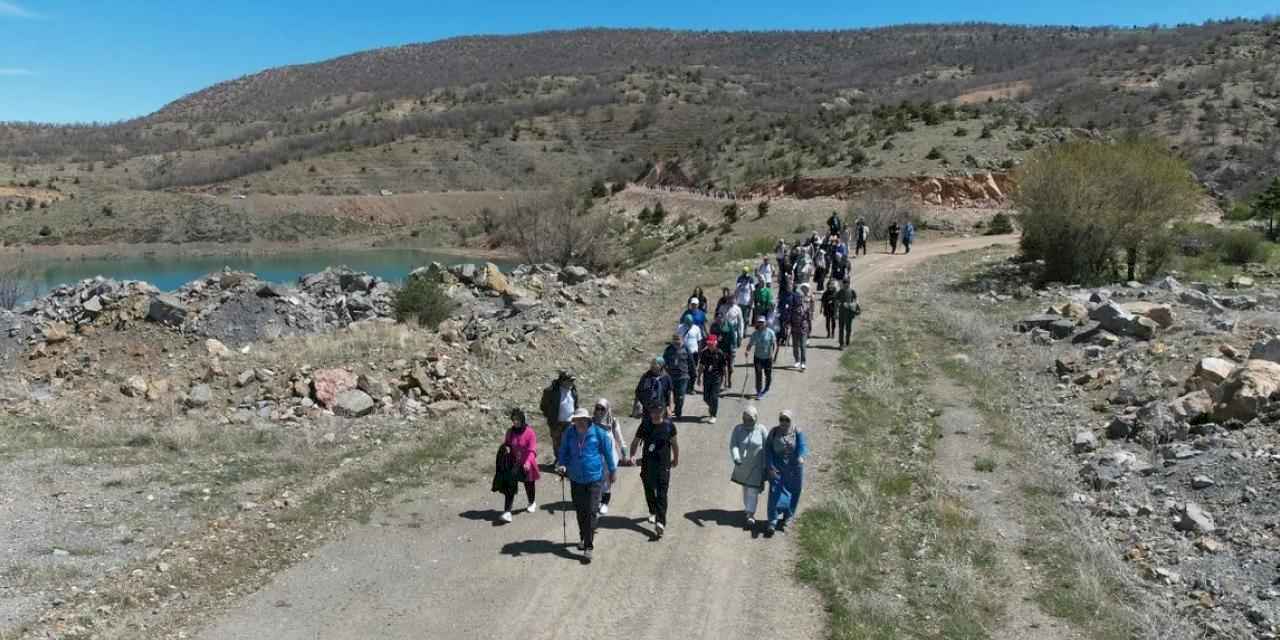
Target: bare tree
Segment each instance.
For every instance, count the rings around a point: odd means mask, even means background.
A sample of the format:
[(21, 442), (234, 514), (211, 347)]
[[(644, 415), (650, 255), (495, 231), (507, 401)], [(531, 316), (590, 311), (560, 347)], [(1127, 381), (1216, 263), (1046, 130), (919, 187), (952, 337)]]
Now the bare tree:
[(15, 309), (20, 302), (34, 291), (30, 277), (23, 271), (15, 267), (0, 267), (0, 309), (9, 310)]
[(911, 199), (910, 195), (887, 188), (881, 188), (862, 195), (850, 202), (847, 213), (847, 227), (852, 228), (859, 219), (867, 224), (870, 239), (878, 241), (887, 239), (889, 224), (894, 223), (903, 224), (917, 221), (919, 217), (919, 210)]
[(495, 238), (502, 244), (513, 246), (529, 263), (551, 263), (563, 266), (575, 264), (598, 270), (607, 270), (616, 265), (617, 248), (611, 238), (608, 215), (583, 208), (575, 190), (561, 188), (540, 199), (515, 203), (500, 224)]

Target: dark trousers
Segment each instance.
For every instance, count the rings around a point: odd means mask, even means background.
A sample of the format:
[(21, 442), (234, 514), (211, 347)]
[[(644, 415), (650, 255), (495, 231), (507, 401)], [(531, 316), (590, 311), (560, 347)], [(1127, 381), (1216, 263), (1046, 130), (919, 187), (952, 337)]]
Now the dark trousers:
[(837, 324), (837, 316), (833, 311), (832, 313), (824, 315), (826, 330), (826, 337), (830, 338), (835, 336)]
[(576, 512), (580, 535), (585, 549), (593, 549), (594, 533), (603, 491), (604, 481), (599, 481), (589, 484), (581, 484), (571, 481), (571, 491), (572, 501)]
[(650, 468), (646, 467), (641, 469), (641, 477), (649, 513), (655, 517), (657, 523), (665, 526), (667, 521), (668, 493), (670, 478), (670, 468)]
[[(513, 487), (510, 492), (504, 494), (504, 512), (511, 512), (517, 490)], [(527, 499), (531, 505), (535, 502), (536, 491), (534, 482), (523, 482)]]
[(767, 391), (771, 385), (772, 379), (772, 371), (773, 363), (771, 359), (754, 358), (755, 384), (757, 396)]
[(839, 318), (839, 346), (844, 347), (850, 343), (852, 326), (854, 317), (851, 312), (841, 312)]
[(685, 393), (692, 392), (692, 385), (696, 385), (699, 379), (700, 365), (700, 352), (690, 355), (690, 362), (692, 369), (692, 373), (690, 379), (690, 385), (687, 389)]
[(891, 249), (891, 253), (897, 254), (896, 253), (898, 246), (898, 236), (890, 236), (889, 240), (889, 244)]
[(685, 376), (680, 378), (672, 378), (672, 385), (674, 401), (674, 409), (675, 417), (682, 417), (683, 413), (684, 401), (685, 396), (688, 391), (690, 379)]
[(713, 379), (704, 376), (703, 399), (708, 408), (710, 417), (716, 417), (718, 413), (719, 401), (722, 383), (721, 379)]
[(559, 461), (559, 453), (563, 435), (566, 430), (572, 425), (568, 422), (556, 422), (554, 421), (549, 423), (549, 428), (550, 434), (553, 444), (553, 453), (558, 464)]
[(905, 251), (908, 255), (911, 251), (911, 247), (913, 243), (913, 239), (904, 238), (902, 241)]
[(827, 269), (823, 268), (816, 268), (814, 275), (814, 280), (817, 290), (821, 292), (825, 289), (826, 278), (827, 274)]
[(865, 256), (867, 253), (867, 242), (859, 240), (856, 243), (854, 254), (856, 256), (860, 254)]

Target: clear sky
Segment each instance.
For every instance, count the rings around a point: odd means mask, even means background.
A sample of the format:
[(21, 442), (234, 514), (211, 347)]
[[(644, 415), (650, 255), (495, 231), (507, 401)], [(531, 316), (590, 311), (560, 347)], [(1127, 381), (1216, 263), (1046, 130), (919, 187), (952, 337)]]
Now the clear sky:
[(984, 21), (1023, 24), (1128, 25), (1173, 24), (1228, 17), (1260, 17), (1280, 9), (1274, 0), (1075, 0), (1060, 2), (1017, 0), (915, 0), (911, 2), (876, 0), (383, 0), (307, 2), (297, 0), (0, 0), (0, 119), (57, 122), (115, 120), (148, 114), (171, 100), (214, 83), (275, 66), (321, 60), (361, 50), (470, 34), (512, 33), (591, 26), (708, 29), (833, 29), (917, 22)]

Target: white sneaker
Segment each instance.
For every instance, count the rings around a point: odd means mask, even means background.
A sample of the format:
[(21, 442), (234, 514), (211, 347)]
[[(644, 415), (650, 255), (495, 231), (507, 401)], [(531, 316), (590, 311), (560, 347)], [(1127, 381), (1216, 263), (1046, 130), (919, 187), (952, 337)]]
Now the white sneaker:
[(713, 416), (709, 418), (709, 423), (711, 424), (715, 424), (717, 420), (717, 418)]
[(509, 512), (504, 512), (501, 516), (501, 520), (505, 523), (511, 523), (513, 519), (511, 512), (507, 511)]
[(535, 501), (535, 503), (530, 503), (526, 510), (527, 513), (536, 513), (538, 510), (538, 506)]
[(647, 523), (652, 524), (656, 523), (656, 516), (651, 514), (647, 519)]
[(799, 366), (800, 370), (804, 371), (805, 370), (807, 369), (807, 363), (801, 363)]
[(608, 505), (604, 504), (601, 504), (599, 508), (599, 514), (602, 515), (607, 515), (609, 510)]

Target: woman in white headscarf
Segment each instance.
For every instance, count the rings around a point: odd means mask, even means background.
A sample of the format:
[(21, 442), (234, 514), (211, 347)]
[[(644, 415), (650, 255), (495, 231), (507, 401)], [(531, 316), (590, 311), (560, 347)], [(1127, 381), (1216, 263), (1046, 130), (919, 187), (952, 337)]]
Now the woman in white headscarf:
[[(614, 448), (615, 460), (628, 460), (628, 447), (621, 431), (619, 422), (612, 413), (609, 400), (602, 398), (597, 401), (594, 409), (593, 422), (604, 430), (609, 440), (607, 446)], [(599, 512), (602, 516), (608, 513), (608, 507), (611, 497), (611, 484), (606, 476), (604, 489), (601, 499)], [(617, 456), (620, 450), (621, 455)]]
[(764, 447), (768, 433), (764, 426), (759, 423), (757, 408), (749, 405), (743, 412), (742, 421), (732, 430), (729, 447), (733, 468), (731, 480), (743, 487), (743, 502), (746, 528), (755, 527), (755, 517), (759, 497), (764, 487), (766, 471)]

